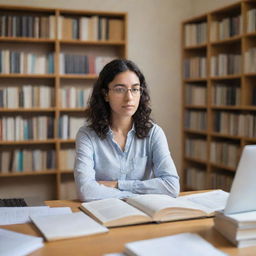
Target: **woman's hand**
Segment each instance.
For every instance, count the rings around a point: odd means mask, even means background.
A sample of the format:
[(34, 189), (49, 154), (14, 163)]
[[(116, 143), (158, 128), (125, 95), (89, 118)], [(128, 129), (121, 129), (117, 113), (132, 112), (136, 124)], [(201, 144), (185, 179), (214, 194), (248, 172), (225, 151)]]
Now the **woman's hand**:
[(98, 181), (99, 184), (102, 184), (109, 187), (116, 188), (117, 188), (118, 182), (116, 181)]

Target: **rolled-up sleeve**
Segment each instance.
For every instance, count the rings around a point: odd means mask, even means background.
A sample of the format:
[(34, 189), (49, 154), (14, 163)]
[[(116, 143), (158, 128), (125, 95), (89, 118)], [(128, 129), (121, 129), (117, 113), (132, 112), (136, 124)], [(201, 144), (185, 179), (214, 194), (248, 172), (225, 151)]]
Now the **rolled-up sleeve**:
[(123, 198), (135, 195), (131, 192), (127, 191), (120, 191), (119, 189), (108, 187), (104, 185), (98, 183), (95, 178), (94, 159), (94, 155), (95, 153), (93, 148), (93, 144), (89, 136), (81, 128), (77, 134), (76, 141), (76, 155), (74, 173), (78, 196), (81, 201), (89, 201), (107, 198)]
[(165, 194), (169, 195), (173, 197), (177, 197), (180, 191), (179, 177), (174, 163), (170, 153), (166, 137), (162, 129), (158, 125), (156, 130), (154, 128), (150, 142), (151, 143), (150, 148), (152, 156), (154, 178), (146, 180), (118, 180), (118, 188), (123, 191), (129, 191), (133, 193), (140, 194)]

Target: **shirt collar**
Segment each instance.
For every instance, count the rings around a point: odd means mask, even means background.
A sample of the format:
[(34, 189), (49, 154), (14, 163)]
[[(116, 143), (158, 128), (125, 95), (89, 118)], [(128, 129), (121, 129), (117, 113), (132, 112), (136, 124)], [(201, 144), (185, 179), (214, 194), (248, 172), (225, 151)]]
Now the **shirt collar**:
[[(133, 133), (134, 135), (136, 132), (134, 122), (131, 129), (128, 133), (128, 135)], [(107, 133), (107, 135), (113, 138), (113, 132), (111, 128), (109, 126), (109, 129)]]

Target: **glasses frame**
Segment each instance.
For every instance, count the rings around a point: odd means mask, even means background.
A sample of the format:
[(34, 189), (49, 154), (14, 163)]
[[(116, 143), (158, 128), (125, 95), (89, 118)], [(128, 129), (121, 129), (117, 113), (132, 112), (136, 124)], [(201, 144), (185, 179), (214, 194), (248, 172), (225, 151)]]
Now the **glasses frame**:
[[(127, 94), (128, 92), (129, 91), (130, 91), (133, 97), (137, 97), (142, 95), (143, 93), (143, 87), (137, 88), (127, 88), (123, 87), (121, 88), (108, 88), (108, 91), (113, 91), (115, 95), (123, 96)], [(137, 91), (136, 92), (132, 90), (138, 90), (139, 90), (139, 92), (137, 95)], [(124, 90), (122, 93), (121, 90), (120, 89)], [(119, 89), (120, 91), (118, 91)]]

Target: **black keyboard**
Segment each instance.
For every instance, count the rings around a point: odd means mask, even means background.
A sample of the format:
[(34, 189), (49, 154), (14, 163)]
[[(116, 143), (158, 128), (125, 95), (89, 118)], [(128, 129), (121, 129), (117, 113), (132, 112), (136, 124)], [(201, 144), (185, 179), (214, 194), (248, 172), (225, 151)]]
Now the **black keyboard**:
[(7, 199), (0, 199), (0, 207), (23, 207), (28, 206), (24, 199), (25, 198), (9, 198)]

